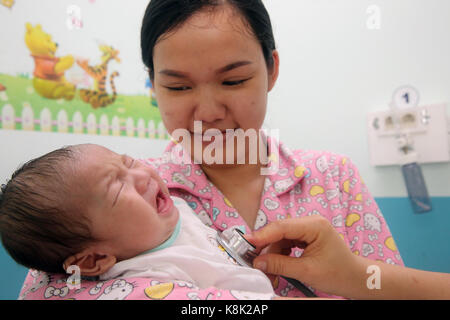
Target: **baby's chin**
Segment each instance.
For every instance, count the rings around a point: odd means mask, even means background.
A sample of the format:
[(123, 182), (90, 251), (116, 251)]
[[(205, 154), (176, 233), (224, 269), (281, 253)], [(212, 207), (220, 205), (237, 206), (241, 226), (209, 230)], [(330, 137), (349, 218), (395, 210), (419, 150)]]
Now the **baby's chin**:
[(174, 205), (171, 214), (171, 224), (172, 230), (171, 235), (175, 229), (178, 222), (180, 218), (180, 214), (178, 208), (175, 206)]
[(173, 207), (170, 211), (171, 212), (166, 213), (164, 218), (168, 220), (166, 222), (167, 224), (167, 235), (162, 243), (170, 238), (174, 232), (178, 223), (180, 216), (178, 209), (174, 206)]

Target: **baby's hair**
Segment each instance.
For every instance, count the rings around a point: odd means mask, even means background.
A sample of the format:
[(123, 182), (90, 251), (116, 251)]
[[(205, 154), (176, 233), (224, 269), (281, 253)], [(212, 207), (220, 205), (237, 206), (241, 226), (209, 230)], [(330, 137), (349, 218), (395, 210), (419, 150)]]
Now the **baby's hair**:
[(67, 257), (80, 251), (92, 240), (88, 225), (82, 215), (81, 205), (74, 202), (70, 196), (77, 186), (69, 184), (73, 179), (79, 152), (76, 147), (69, 146), (51, 152), (28, 162), (15, 171), (6, 185), (2, 185), (0, 193), (0, 231), (2, 244), (6, 250), (16, 262), (29, 268), (56, 273), (64, 272), (63, 263)]

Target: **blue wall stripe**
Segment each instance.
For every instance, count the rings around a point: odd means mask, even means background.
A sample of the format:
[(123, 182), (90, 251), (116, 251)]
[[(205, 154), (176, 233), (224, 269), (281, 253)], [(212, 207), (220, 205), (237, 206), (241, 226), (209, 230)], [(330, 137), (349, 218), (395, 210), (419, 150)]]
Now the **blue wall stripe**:
[(408, 198), (375, 198), (387, 221), (401, 255), (406, 266), (430, 271), (450, 273), (450, 197), (431, 197), (432, 211), (425, 213), (415, 214)]
[(0, 300), (15, 300), (18, 296), (24, 280), (28, 270), (15, 262), (8, 254), (0, 244), (0, 264), (1, 268), (0, 277)]

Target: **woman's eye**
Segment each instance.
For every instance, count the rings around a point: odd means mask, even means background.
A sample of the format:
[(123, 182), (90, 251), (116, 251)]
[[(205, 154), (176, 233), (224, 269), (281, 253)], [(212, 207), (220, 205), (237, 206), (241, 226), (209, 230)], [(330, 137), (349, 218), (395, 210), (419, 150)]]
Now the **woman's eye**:
[(173, 91), (183, 91), (188, 90), (191, 88), (186, 86), (181, 86), (179, 87), (166, 87), (168, 90)]
[(224, 80), (223, 85), (230, 86), (236, 86), (241, 84), (245, 82), (250, 79), (242, 79), (244, 80), (230, 81), (225, 81)]

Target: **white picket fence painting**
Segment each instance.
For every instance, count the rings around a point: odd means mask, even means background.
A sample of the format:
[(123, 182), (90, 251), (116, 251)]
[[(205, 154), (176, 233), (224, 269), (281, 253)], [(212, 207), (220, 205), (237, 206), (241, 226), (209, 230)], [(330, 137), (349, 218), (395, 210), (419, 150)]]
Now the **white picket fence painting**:
[(80, 134), (106, 135), (119, 136), (124, 132), (127, 137), (132, 137), (156, 139), (169, 139), (169, 136), (162, 122), (158, 122), (157, 126), (153, 120), (146, 121), (141, 118), (136, 121), (130, 117), (126, 119), (125, 125), (121, 125), (119, 117), (115, 116), (110, 120), (107, 115), (103, 114), (97, 119), (96, 114), (90, 113), (85, 120), (79, 111), (74, 113), (72, 119), (69, 118), (65, 110), (61, 109), (53, 120), (51, 112), (48, 108), (44, 108), (39, 115), (35, 115), (33, 110), (30, 104), (25, 102), (20, 115), (16, 115), (13, 106), (9, 104), (4, 105), (0, 111), (0, 119), (1, 129), (16, 130), (18, 124), (22, 124), (22, 130), (30, 131), (39, 130), (38, 125), (40, 126), (40, 131), (51, 132), (56, 128), (56, 131), (62, 133), (68, 133), (72, 127), (73, 133)]

